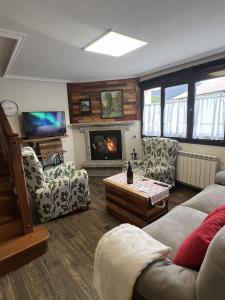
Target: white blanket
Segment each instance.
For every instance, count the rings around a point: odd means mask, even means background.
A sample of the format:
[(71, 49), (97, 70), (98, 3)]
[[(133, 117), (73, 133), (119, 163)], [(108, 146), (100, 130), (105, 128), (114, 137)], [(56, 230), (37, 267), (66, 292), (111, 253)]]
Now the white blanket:
[(151, 263), (157, 260), (166, 258), (172, 249), (162, 244), (140, 229), (135, 226), (128, 224), (123, 224), (107, 232), (100, 240), (95, 251), (94, 274), (94, 286), (101, 300), (129, 300), (132, 298), (133, 288), (137, 278), (146, 267)]

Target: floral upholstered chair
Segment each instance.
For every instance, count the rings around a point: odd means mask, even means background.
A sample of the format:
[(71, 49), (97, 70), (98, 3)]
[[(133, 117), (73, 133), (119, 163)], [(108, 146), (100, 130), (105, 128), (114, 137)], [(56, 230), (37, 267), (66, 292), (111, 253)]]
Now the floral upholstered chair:
[[(168, 184), (175, 185), (175, 170), (176, 162), (178, 147), (178, 141), (166, 138), (153, 137), (151, 138), (143, 138), (142, 141), (143, 152), (144, 156), (143, 155), (143, 160), (139, 160), (131, 161), (131, 164), (134, 171), (137, 170), (142, 175)], [(123, 170), (127, 170), (127, 163), (126, 160), (123, 164)]]
[(83, 208), (87, 208), (90, 203), (90, 198), (87, 172), (83, 170), (76, 171), (73, 163), (71, 162), (59, 165), (48, 170), (44, 171), (34, 151), (31, 147), (22, 147), (22, 153), (23, 161), (26, 181), (28, 190), (35, 203), (39, 218), (41, 222), (45, 222), (55, 218)]

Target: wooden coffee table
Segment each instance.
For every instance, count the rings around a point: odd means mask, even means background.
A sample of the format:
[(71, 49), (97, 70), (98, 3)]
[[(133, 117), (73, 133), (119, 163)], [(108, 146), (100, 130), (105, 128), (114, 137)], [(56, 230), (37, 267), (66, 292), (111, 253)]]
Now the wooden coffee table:
[(126, 183), (126, 172), (124, 172), (119, 174), (109, 177), (103, 180), (104, 185), (105, 183), (106, 201), (106, 206), (109, 212), (120, 220), (124, 222), (128, 222), (142, 228), (151, 222), (155, 220), (168, 212), (168, 200), (170, 185), (164, 186), (158, 184), (162, 184), (154, 180), (145, 178), (139, 175), (134, 174), (134, 183), (130, 185)]

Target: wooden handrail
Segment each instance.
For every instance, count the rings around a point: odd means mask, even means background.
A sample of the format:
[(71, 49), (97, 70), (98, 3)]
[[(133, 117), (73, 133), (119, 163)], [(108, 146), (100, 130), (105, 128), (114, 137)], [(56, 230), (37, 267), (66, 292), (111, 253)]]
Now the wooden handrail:
[(1, 102), (0, 105), (0, 152), (3, 158), (7, 163), (9, 167), (10, 173), (11, 181), (15, 190), (16, 195), (21, 217), (24, 235), (33, 231), (32, 222), (31, 212), (29, 204), (29, 200), (26, 185), (22, 158), (21, 147), (21, 140), (17, 134), (13, 132), (9, 122), (5, 114)]
[(9, 137), (10, 136), (18, 136), (18, 134), (14, 133), (13, 132), (9, 122), (5, 114), (1, 103), (0, 108), (0, 120), (2, 129), (5, 135)]

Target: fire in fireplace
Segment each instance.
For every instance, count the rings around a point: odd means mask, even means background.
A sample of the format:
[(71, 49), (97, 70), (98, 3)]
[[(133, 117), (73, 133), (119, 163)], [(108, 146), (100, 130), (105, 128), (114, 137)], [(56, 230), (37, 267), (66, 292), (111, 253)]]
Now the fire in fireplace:
[(111, 160), (122, 159), (122, 150), (121, 135), (121, 131), (119, 130), (113, 130), (107, 131), (109, 130), (105, 131), (90, 131), (90, 136), (91, 156), (92, 160)]

